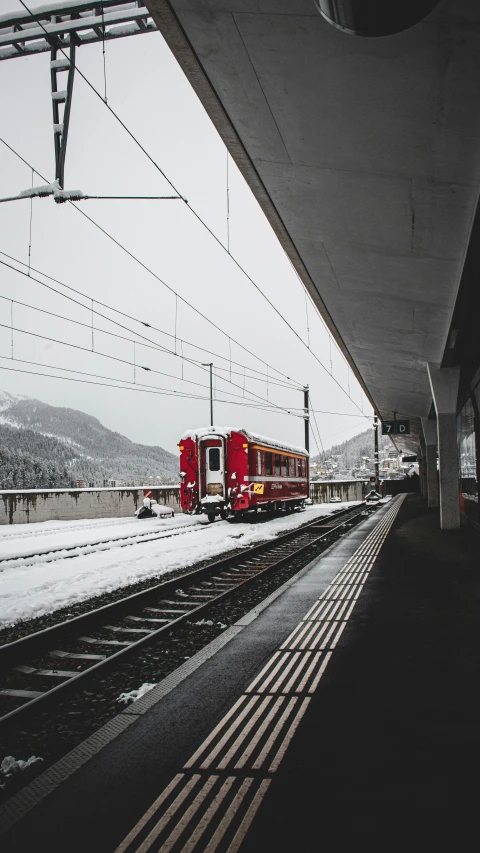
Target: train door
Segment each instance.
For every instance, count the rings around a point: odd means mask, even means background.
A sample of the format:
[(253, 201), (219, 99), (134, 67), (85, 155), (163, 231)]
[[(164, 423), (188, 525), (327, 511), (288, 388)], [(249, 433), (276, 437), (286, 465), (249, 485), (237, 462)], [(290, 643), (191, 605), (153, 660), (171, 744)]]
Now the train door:
[(211, 440), (204, 444), (205, 490), (206, 488), (206, 496), (218, 496), (224, 499), (224, 487), (225, 471), (224, 448), (223, 441), (217, 440)]

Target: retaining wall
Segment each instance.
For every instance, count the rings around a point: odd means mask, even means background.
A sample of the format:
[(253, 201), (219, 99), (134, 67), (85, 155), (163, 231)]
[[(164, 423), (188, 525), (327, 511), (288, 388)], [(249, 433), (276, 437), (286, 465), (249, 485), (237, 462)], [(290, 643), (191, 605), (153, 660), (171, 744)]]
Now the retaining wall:
[[(30, 523), (52, 520), (65, 520), (118, 517), (133, 517), (136, 510), (143, 503), (143, 488), (99, 488), (97, 489), (75, 489), (67, 490), (61, 489), (14, 491), (0, 491), (0, 524)], [(176, 511), (180, 511), (179, 486), (163, 486), (152, 489), (152, 496), (161, 504), (172, 508)]]
[[(143, 501), (143, 488), (99, 488), (95, 489), (54, 489), (48, 490), (0, 491), (0, 524), (30, 523), (51, 520), (65, 520), (120, 517), (132, 517)], [(370, 487), (358, 480), (347, 481), (319, 481), (311, 483), (310, 495), (313, 503), (329, 503), (332, 496), (338, 496), (343, 501), (361, 501)], [(180, 486), (162, 486), (152, 489), (152, 496), (160, 503), (180, 513)], [(384, 490), (386, 494), (395, 494), (415, 487), (413, 483), (406, 481), (388, 482), (388, 487)]]
[(342, 501), (361, 501), (366, 490), (371, 491), (365, 487), (363, 481), (355, 480), (350, 481), (319, 481), (310, 483), (310, 497), (314, 503), (329, 503), (331, 497), (336, 496), (340, 497)]

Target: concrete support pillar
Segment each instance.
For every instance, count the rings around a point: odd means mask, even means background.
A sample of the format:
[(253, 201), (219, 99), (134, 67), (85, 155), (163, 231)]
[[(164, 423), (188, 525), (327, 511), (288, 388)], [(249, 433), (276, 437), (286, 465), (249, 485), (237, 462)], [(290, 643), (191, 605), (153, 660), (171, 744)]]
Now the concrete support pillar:
[(426, 456), (426, 452), (425, 445), (422, 441), (418, 446), (417, 454), (419, 467), (420, 486), (420, 490), (421, 496), (425, 499), (427, 499), (427, 479)]
[(442, 529), (456, 529), (460, 527), (459, 492), (459, 480), (456, 429), (456, 410), (460, 372), (460, 367), (442, 368), (436, 364), (427, 364), (428, 372), (437, 418), (437, 436), (439, 461), (440, 509), (440, 525)]
[(436, 421), (422, 418), (422, 424), (426, 447), (427, 486), (428, 507), (439, 507), (439, 493), (437, 463), (437, 425)]

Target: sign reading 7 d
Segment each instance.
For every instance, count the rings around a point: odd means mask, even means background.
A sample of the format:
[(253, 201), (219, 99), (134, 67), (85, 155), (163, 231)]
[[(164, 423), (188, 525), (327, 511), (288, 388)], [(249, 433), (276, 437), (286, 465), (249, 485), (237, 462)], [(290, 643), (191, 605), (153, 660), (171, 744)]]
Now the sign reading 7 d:
[(382, 435), (405, 435), (410, 434), (410, 420), (397, 420), (395, 421), (382, 421)]

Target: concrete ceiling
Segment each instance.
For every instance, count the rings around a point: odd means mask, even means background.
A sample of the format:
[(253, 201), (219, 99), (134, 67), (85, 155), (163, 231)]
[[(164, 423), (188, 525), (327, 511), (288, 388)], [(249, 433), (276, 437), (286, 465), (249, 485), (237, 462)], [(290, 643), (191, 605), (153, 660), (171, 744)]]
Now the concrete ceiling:
[(149, 9), (236, 160), (334, 335), (340, 342), (379, 413), (388, 419), (394, 411), (416, 419), (429, 414), (432, 399), (425, 364), (442, 360), (475, 209), (480, 181), (480, 6), (470, 0), (444, 1), (426, 21), (399, 35), (382, 38), (356, 38), (334, 29), (316, 12), (313, 0), (146, 0)]

